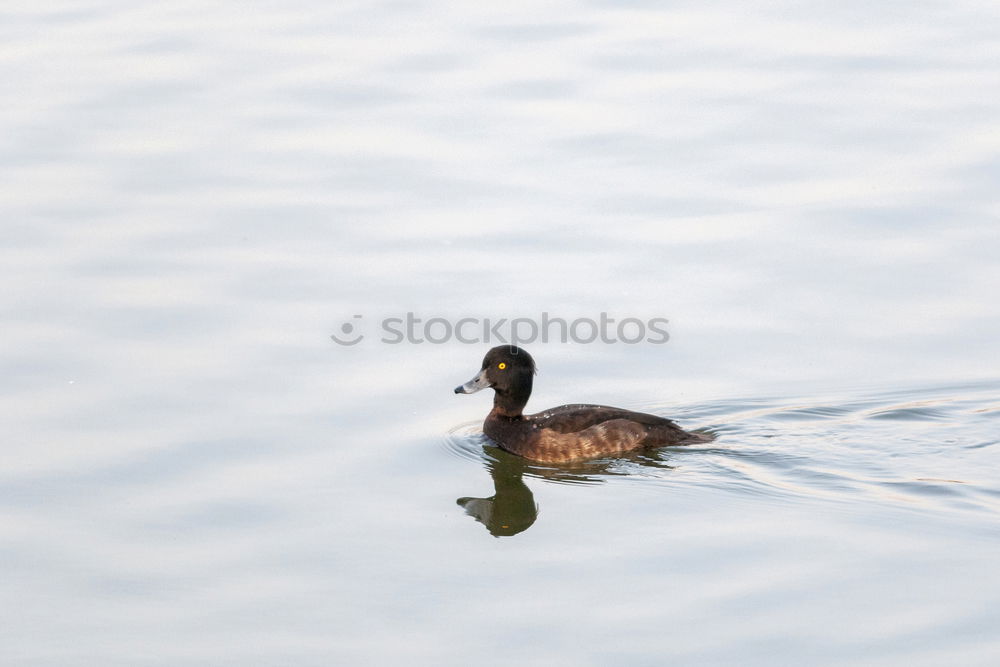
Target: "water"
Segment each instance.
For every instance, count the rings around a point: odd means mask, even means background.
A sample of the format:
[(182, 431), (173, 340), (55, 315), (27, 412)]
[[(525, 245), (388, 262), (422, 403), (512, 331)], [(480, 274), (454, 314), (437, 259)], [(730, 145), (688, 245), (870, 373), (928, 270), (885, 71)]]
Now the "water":
[[(1, 9), (0, 292), (0, 453), (0, 660), (15, 665), (532, 664), (995, 664), (1000, 657), (997, 575), (1000, 277), (996, 185), (1000, 151), (1000, 11), (987, 3), (885, 5), (538, 3), (483, 7), (419, 3), (130, 3), (8, 3)], [(540, 370), (529, 409), (587, 401), (655, 412), (718, 435), (712, 443), (555, 468), (512, 459), (480, 436), (489, 397), (451, 394), (476, 371), (487, 344), (380, 344), (379, 322), (411, 312), (422, 318), (661, 317), (669, 319), (667, 344), (530, 343)], [(354, 347), (332, 343), (345, 322), (365, 337)]]

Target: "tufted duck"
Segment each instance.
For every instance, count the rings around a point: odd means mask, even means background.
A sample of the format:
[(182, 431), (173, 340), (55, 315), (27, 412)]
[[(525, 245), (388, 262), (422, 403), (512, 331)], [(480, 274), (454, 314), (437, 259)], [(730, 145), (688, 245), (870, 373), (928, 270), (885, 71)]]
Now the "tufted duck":
[(470, 394), (485, 388), (494, 388), (494, 405), (484, 423), (484, 433), (502, 448), (512, 453), (535, 461), (553, 463), (615, 455), (642, 447), (690, 444), (712, 440), (712, 436), (684, 431), (673, 422), (658, 416), (605, 406), (576, 404), (559, 406), (534, 415), (523, 415), (522, 411), (529, 398), (536, 369), (534, 361), (527, 352), (513, 345), (503, 345), (490, 349), (483, 360), (481, 371), (470, 381), (456, 388), (455, 393)]

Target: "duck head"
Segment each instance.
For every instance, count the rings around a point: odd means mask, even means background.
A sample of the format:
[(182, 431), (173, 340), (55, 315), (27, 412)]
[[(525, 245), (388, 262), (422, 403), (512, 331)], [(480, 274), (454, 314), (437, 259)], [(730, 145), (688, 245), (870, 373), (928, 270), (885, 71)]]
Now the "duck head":
[(455, 388), (455, 393), (470, 394), (486, 388), (491, 388), (495, 390), (494, 411), (505, 416), (519, 416), (531, 393), (533, 380), (536, 369), (534, 359), (524, 350), (514, 345), (502, 345), (490, 349), (484, 357), (480, 372), (468, 382)]

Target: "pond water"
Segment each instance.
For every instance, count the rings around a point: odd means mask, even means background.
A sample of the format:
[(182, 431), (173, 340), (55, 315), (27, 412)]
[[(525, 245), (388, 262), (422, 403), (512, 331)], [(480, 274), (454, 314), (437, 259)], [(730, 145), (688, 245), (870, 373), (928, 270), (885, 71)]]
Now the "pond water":
[[(505, 3), (502, 7), (416, 2), (9, 2), (1, 8), (0, 309), (0, 426), (0, 660), (11, 665), (652, 664), (996, 664), (1000, 657), (1000, 354), (1000, 199), (1000, 7), (986, 2), (867, 4), (583, 2)], [(474, 375), (487, 348), (484, 320), (599, 319), (666, 320), (667, 341), (526, 341), (540, 368), (529, 410), (583, 401), (654, 412), (717, 435), (714, 442), (563, 466), (533, 465), (494, 448), (480, 432), (490, 392), (458, 397), (451, 390)], [(386, 322), (420, 318), (419, 343), (386, 335)], [(467, 343), (445, 330), (470, 317)]]

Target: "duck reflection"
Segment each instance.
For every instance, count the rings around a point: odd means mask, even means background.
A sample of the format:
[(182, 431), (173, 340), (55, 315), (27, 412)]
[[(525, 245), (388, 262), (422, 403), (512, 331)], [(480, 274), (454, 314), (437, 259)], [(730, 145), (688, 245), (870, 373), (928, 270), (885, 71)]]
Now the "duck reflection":
[(524, 531), (534, 523), (538, 514), (538, 507), (531, 491), (523, 480), (524, 466), (517, 457), (510, 455), (496, 447), (487, 447), (496, 451), (487, 454), (486, 466), (492, 478), (495, 492), (493, 496), (487, 498), (467, 497), (458, 498), (457, 503), (465, 509), (466, 513), (484, 525), (491, 534), (496, 537), (514, 535)]
[(512, 536), (525, 531), (534, 524), (538, 516), (539, 508), (530, 489), (524, 481), (525, 476), (569, 484), (603, 484), (608, 477), (627, 475), (636, 471), (636, 465), (668, 469), (672, 468), (654, 453), (632, 455), (627, 457), (565, 464), (539, 464), (511, 454), (491, 444), (484, 444), (482, 448), (485, 466), (493, 481), (494, 495), (486, 498), (472, 497), (461, 497), (455, 502), (480, 523), (495, 537)]

